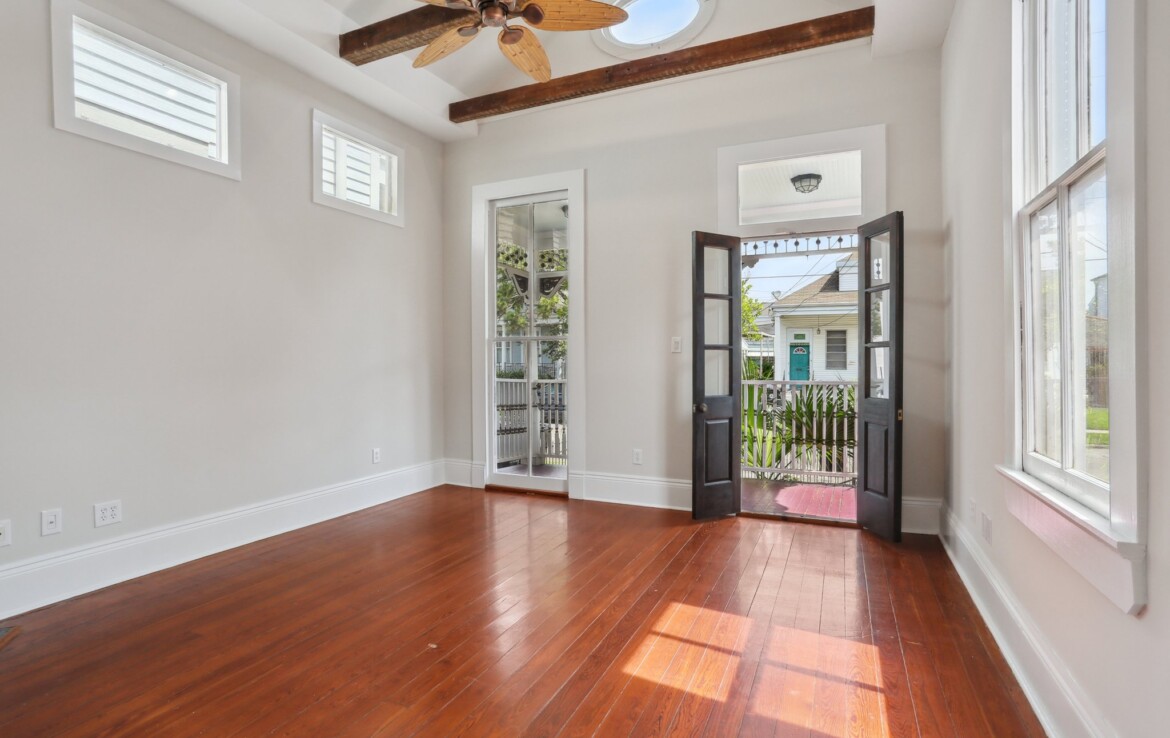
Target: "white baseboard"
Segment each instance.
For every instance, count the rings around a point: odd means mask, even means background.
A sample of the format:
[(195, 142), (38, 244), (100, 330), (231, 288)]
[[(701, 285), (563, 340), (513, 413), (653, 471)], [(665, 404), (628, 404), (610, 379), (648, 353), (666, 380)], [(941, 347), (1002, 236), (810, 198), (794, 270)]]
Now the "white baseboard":
[(942, 500), (926, 498), (912, 498), (904, 497), (902, 501), (902, 533), (936, 535), (941, 534), (941, 527), (943, 505)]
[(1118, 734), (1091, 701), (1038, 627), (1012, 593), (994, 565), (986, 556), (969, 531), (953, 513), (948, 511), (946, 517), (947, 529), (942, 538), (949, 556), (1046, 732), (1051, 736), (1063, 738), (1115, 738)]
[(680, 510), (691, 510), (691, 485), (690, 481), (659, 478), (599, 473), (586, 473), (583, 477), (583, 499), (594, 501), (646, 507)]
[[(571, 474), (569, 480), (570, 498), (636, 506), (680, 510), (691, 510), (691, 484), (689, 480), (590, 472)], [(927, 498), (903, 498), (903, 533), (938, 535), (941, 530), (942, 500)], [(466, 460), (446, 459), (445, 463), (447, 484), (482, 487), (482, 482), (475, 484), (474, 479), (482, 480), (483, 466)]]
[(429, 462), (144, 531), (61, 552), (19, 561), (0, 567), (0, 620), (150, 573), (426, 490), (442, 484), (446, 471), (444, 462)]
[(444, 473), (444, 483), (458, 486), (483, 488), (483, 465), (474, 463), (466, 460), (452, 459), (443, 459)]

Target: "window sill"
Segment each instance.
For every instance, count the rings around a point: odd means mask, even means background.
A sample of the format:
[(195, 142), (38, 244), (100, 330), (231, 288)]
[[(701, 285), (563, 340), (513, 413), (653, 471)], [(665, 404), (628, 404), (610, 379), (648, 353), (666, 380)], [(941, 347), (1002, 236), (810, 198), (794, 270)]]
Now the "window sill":
[(1146, 546), (1135, 539), (1120, 535), (1111, 528), (1108, 520), (1073, 501), (1021, 470), (997, 465), (997, 470), (1012, 483), (1007, 489), (1007, 505), (1012, 514), (1056, 553), (1127, 614), (1136, 614), (1144, 608), (1146, 601)]

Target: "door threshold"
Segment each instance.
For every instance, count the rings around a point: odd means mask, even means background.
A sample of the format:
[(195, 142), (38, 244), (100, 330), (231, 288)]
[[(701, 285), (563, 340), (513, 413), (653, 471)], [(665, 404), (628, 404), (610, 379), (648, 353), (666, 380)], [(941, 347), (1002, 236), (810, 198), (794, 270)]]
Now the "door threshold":
[(777, 513), (762, 513), (742, 511), (738, 515), (742, 517), (770, 520), (782, 520), (788, 522), (808, 523), (823, 526), (859, 529), (862, 527), (855, 521), (800, 515), (789, 515)]
[(568, 499), (568, 492), (562, 492), (527, 489), (493, 484), (485, 485), (484, 490), (490, 492), (543, 496), (564, 499)]

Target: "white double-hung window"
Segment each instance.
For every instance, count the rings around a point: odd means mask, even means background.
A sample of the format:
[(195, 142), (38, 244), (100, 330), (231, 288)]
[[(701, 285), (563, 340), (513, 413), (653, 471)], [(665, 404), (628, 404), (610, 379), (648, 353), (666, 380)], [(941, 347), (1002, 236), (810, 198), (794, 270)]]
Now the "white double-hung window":
[[(1138, 432), (1144, 372), (1137, 361), (1138, 311), (1141, 177), (1139, 120), (1134, 111), (1140, 57), (1133, 53), (1139, 4), (1133, 0), (1023, 0), (1017, 25), (1015, 218), (1017, 286), (1019, 294), (1020, 420), (1017, 470), (1004, 470), (1045, 505), (1014, 504), (1013, 512), (1070, 560), (1084, 557), (1089, 548), (1072, 544), (1073, 533), (1058, 533), (1062, 524), (1086, 533), (1131, 564), (1143, 555), (1144, 457)], [(1094, 583), (1129, 610), (1144, 596), (1144, 586), (1135, 574), (1124, 587), (1097, 565)], [(1036, 523), (1054, 510), (1064, 516), (1061, 524)]]
[(1110, 289), (1105, 84), (1105, 0), (1035, 0), (1029, 9), (1026, 59), (1027, 181), (1028, 203), (1024, 206), (1025, 336), (1025, 469), (1102, 516), (1109, 516), (1110, 493), (1109, 298)]

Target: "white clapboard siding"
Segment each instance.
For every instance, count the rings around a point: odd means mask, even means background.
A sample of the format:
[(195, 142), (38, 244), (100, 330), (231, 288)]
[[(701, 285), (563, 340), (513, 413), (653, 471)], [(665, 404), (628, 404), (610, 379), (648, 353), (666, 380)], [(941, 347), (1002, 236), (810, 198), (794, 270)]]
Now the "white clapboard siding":
[(225, 83), (150, 52), (81, 21), (74, 21), (73, 44), (74, 97), (79, 117), (144, 138), (214, 159), (223, 160), (222, 139)]
[[(806, 334), (807, 338), (799, 343), (809, 343), (812, 354), (810, 362), (810, 379), (814, 381), (856, 381), (858, 369), (859, 332), (855, 314), (812, 316), (785, 316), (780, 321), (780, 337), (776, 344), (778, 376), (782, 379), (788, 379), (789, 344), (793, 342), (792, 333), (796, 331)], [(846, 334), (847, 358), (847, 370), (831, 370), (827, 368), (827, 340), (829, 330), (844, 330)], [(818, 324), (822, 332), (817, 333)]]

